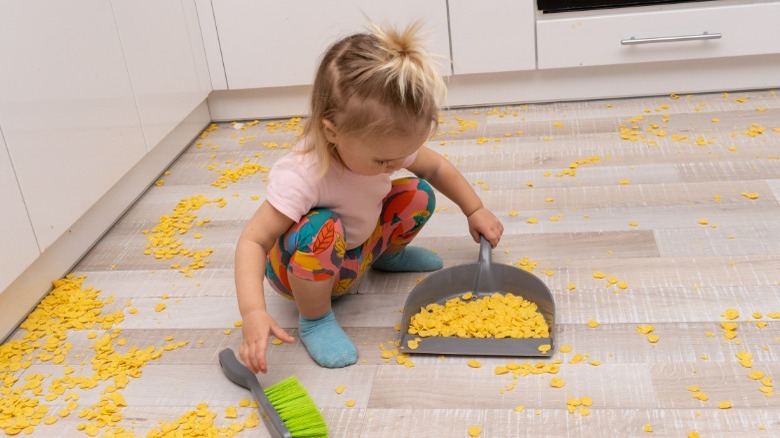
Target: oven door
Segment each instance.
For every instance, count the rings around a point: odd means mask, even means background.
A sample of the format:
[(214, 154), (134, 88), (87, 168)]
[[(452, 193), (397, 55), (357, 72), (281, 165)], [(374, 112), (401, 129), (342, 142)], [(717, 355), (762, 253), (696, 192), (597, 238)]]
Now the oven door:
[(711, 0), (537, 0), (537, 8), (545, 13), (564, 12), (568, 11), (626, 7), (674, 3), (683, 3), (699, 1), (713, 1)]

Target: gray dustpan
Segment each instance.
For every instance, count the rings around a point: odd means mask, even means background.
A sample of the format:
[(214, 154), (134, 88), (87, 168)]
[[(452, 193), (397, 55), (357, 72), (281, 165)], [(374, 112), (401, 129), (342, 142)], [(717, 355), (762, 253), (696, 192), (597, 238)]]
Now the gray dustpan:
[[(529, 272), (506, 264), (491, 263), (491, 244), (482, 236), (478, 262), (451, 267), (429, 275), (412, 290), (406, 301), (403, 312), (399, 350), (404, 353), (450, 354), (465, 355), (550, 357), (554, 352), (554, 347), (544, 353), (538, 350), (540, 345), (548, 344), (553, 347), (554, 325), (554, 299), (548, 287), (537, 277)], [(411, 319), (421, 308), (433, 303), (443, 304), (447, 301), (470, 291), (479, 298), (497, 292), (520, 295), (527, 300), (535, 303), (548, 324), (550, 337), (521, 339), (509, 338), (468, 338), (431, 336), (423, 337), (408, 334)], [(421, 339), (417, 348), (413, 350), (407, 347), (407, 340)]]

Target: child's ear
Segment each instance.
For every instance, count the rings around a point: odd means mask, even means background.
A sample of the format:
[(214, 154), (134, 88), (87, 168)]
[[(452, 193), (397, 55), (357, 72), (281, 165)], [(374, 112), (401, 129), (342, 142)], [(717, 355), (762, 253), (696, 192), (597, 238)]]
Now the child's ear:
[(323, 119), (322, 122), (323, 128), (326, 138), (329, 142), (334, 144), (338, 144), (338, 136), (336, 128), (332, 121), (328, 119)]

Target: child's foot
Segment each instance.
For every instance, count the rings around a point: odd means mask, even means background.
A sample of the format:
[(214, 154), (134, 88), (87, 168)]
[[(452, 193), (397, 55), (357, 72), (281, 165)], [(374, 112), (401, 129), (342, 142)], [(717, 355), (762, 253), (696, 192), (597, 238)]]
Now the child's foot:
[(300, 337), (310, 356), (320, 365), (327, 368), (341, 368), (356, 363), (358, 354), (356, 346), (339, 325), (332, 310), (320, 318), (310, 319), (299, 316), (299, 329)]
[(427, 249), (421, 247), (411, 246), (407, 246), (402, 251), (392, 254), (383, 254), (373, 263), (373, 267), (379, 270), (394, 272), (427, 272), (441, 269), (443, 265), (442, 259), (438, 255)]

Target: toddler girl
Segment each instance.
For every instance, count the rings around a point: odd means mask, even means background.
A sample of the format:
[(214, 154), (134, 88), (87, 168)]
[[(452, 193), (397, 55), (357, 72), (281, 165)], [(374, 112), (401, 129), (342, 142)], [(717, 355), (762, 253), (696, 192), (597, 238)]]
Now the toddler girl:
[[(503, 231), (502, 223), (486, 208), (468, 182), (450, 162), (423, 144), (437, 127), (439, 106), (446, 89), (430, 58), (421, 45), (418, 23), (400, 32), (372, 26), (372, 32), (352, 35), (333, 44), (326, 52), (317, 71), (311, 98), (311, 112), (298, 145), (271, 168), (266, 199), (245, 227), (237, 244), (235, 258), (235, 279), (239, 307), (243, 320), (243, 341), (239, 351), (242, 361), (254, 372), (267, 372), (265, 353), (270, 333), (286, 343), (294, 340), (266, 311), (263, 293), (264, 275), (278, 292), (294, 300), (299, 311), (299, 335), (310, 356), (323, 367), (334, 368), (355, 364), (358, 355), (355, 345), (338, 324), (331, 309), (331, 300), (346, 293), (369, 267), (386, 271), (432, 271), (442, 268), (441, 258), (425, 248), (407, 246), (434, 212), (435, 198), (431, 185), (457, 204), (468, 219), (469, 232), (477, 243), (482, 234), (496, 247)], [(391, 173), (407, 168), (415, 177), (390, 180)]]

